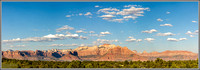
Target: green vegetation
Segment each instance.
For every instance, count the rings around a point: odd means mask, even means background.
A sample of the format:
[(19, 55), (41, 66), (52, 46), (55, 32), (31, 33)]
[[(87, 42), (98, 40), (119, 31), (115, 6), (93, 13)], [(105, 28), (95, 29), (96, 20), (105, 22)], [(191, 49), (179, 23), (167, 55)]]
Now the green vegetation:
[(2, 67), (5, 68), (17, 68), (19, 66), (17, 64), (11, 63), (10, 64), (6, 63), (2, 63)]
[(70, 62), (66, 61), (62, 62), (58, 61), (35, 61), (21, 60), (11, 59), (7, 59), (3, 58), (2, 61), (2, 68), (198, 68), (198, 58), (197, 60), (193, 60), (175, 61), (165, 61), (161, 59), (158, 58), (154, 61), (123, 61), (72, 61)]

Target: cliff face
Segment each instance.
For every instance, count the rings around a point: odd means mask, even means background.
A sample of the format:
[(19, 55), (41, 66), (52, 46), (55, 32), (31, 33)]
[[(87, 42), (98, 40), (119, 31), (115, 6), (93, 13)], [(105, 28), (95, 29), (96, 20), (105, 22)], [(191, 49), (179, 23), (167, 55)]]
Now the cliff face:
[(70, 60), (68, 61), (75, 60), (80, 60), (78, 56), (71, 52), (68, 52), (64, 54), (61, 52), (54, 52), (50, 51), (48, 52), (36, 50), (37, 51), (3, 51), (2, 53), (2, 57), (5, 58), (12, 59), (27, 60), (39, 60), (54, 61), (58, 61), (56, 60), (60, 61), (64, 60), (65, 61)]
[(136, 54), (130, 50), (126, 47), (123, 47), (117, 46), (113, 48), (110, 48), (108, 51), (104, 56), (99, 59), (103, 61), (105, 60), (108, 61), (119, 61), (130, 60), (134, 61), (139, 60), (147, 60), (147, 59), (143, 57)]
[(26, 50), (28, 51), (2, 51), (2, 57), (5, 58), (11, 59), (28, 60), (37, 60), (54, 61), (64, 61), (81, 60), (99, 61), (119, 61), (130, 60), (135, 61), (139, 60), (143, 61), (150, 60), (155, 60), (156, 58), (160, 58), (166, 60), (195, 60), (198, 58), (198, 54), (196, 53), (191, 52), (187, 51), (172, 51), (156, 52), (156, 51), (149, 53), (145, 51), (142, 53), (137, 53), (137, 51), (136, 50), (132, 51), (130, 50), (126, 47), (117, 46), (115, 45), (105, 44), (103, 45), (95, 46), (91, 47), (83, 46), (84, 47), (79, 47), (73, 50), (57, 50), (55, 49), (46, 51), (42, 51), (38, 50), (34, 51)]

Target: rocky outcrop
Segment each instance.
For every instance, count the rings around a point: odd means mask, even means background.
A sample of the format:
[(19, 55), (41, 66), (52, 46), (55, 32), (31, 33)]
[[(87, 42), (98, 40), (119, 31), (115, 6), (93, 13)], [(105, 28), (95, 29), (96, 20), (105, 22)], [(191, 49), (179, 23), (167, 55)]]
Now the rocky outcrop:
[(134, 61), (139, 60), (148, 60), (144, 58), (139, 56), (140, 55), (135, 54), (134, 52), (130, 50), (126, 47), (124, 47), (116, 46), (116, 47), (109, 49), (107, 53), (102, 57), (99, 59), (102, 61), (119, 61), (130, 60)]
[[(78, 54), (76, 52), (76, 55), (74, 51), (73, 53), (71, 52), (66, 53), (68, 54), (64, 54), (61, 52), (54, 52), (50, 51), (48, 52), (37, 50), (35, 51), (3, 51), (2, 54), (3, 58), (13, 59), (26, 60), (44, 60), (55, 61), (70, 60), (68, 61), (75, 60), (81, 60), (78, 58)], [(71, 58), (66, 58), (69, 57)], [(66, 59), (63, 59), (64, 58)]]
[(82, 60), (78, 57), (78, 53), (75, 51), (71, 52), (70, 50), (67, 54), (65, 54), (60, 58), (58, 59), (60, 60), (67, 61), (78, 60)]
[(158, 52), (156, 51), (148, 53), (149, 52), (144, 51), (141, 53), (137, 53), (136, 49), (132, 51), (127, 48), (128, 47), (124, 47), (113, 45), (108, 44), (104, 44), (102, 45), (90, 47), (86, 46), (79, 47), (75, 49), (65, 49), (61, 50), (57, 49), (47, 50), (40, 50), (30, 51), (32, 50), (21, 51), (15, 50), (17, 51), (10, 50), (6, 51), (2, 51), (2, 57), (5, 58), (11, 59), (28, 60), (36, 60), (55, 61), (68, 61), (77, 60), (100, 61), (121, 61), (128, 60), (135, 61), (139, 60), (143, 61), (150, 60), (155, 60), (156, 58), (160, 58), (166, 60), (196, 60), (198, 57), (198, 55), (199, 54), (188, 51), (180, 51), (182, 50), (172, 51), (168, 50), (163, 52)]

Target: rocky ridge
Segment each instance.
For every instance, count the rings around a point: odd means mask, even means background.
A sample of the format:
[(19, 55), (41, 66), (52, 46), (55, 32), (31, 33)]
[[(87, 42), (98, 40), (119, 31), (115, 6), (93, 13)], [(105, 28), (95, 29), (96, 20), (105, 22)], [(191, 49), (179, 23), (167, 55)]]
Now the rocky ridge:
[(59, 49), (45, 50), (38, 50), (34, 51), (30, 50), (21, 51), (15, 50), (17, 51), (10, 50), (6, 51), (2, 51), (2, 57), (5, 58), (11, 59), (28, 60), (35, 60), (54, 61), (67, 61), (78, 60), (85, 61), (83, 60), (94, 61), (119, 61), (130, 60), (135, 61), (139, 60), (143, 61), (150, 60), (155, 60), (156, 58), (160, 58), (166, 60), (195, 60), (198, 58), (198, 54), (193, 52), (180, 50), (172, 51), (169, 50), (161, 52), (156, 52), (156, 51), (149, 53), (145, 51), (142, 53), (137, 53), (136, 49), (132, 51), (127, 48), (128, 47), (124, 47), (113, 45), (108, 44), (104, 44), (102, 45), (90, 47), (86, 46), (79, 47), (75, 49), (57, 50)]

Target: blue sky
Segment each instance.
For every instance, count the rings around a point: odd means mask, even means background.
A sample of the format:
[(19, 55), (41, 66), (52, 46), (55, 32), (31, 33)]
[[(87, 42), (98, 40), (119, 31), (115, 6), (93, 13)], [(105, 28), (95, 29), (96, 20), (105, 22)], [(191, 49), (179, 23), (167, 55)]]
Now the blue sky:
[(5, 50), (11, 49), (16, 50), (33, 50), (40, 49), (38, 50), (59, 49), (73, 49), (79, 46), (85, 46), (100, 45), (106, 43), (114, 44), (122, 46), (127, 46), (131, 50), (136, 50), (139, 52), (145, 51), (150, 52), (154, 51), (177, 50), (186, 50), (198, 53), (198, 2), (3, 2), (2, 5), (2, 49)]

